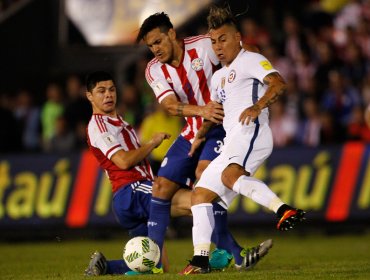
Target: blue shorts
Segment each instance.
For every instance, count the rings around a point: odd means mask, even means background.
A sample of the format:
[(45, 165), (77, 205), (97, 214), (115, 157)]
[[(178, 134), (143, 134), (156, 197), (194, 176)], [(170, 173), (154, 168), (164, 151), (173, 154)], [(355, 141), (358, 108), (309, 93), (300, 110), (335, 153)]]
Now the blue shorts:
[(206, 134), (206, 140), (198, 149), (195, 154), (190, 158), (188, 155), (192, 144), (180, 135), (172, 145), (163, 160), (160, 168), (158, 172), (158, 176), (164, 177), (178, 184), (183, 187), (192, 187), (195, 180), (195, 171), (199, 160), (209, 160), (211, 161), (220, 154), (220, 149), (223, 144), (223, 140), (225, 136), (225, 132), (222, 125), (217, 125)]
[(113, 212), (116, 218), (122, 227), (129, 231), (129, 235), (133, 237), (138, 236), (148, 236), (147, 221), (149, 217), (150, 207), (150, 203), (152, 195), (152, 181), (139, 181), (120, 188), (113, 196), (113, 200), (112, 204)]

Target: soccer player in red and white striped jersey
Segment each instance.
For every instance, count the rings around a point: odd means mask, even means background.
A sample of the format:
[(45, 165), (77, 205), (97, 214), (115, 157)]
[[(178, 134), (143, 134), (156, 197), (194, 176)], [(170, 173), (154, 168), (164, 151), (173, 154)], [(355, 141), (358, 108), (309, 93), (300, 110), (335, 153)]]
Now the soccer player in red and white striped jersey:
[[(129, 231), (130, 236), (147, 236), (147, 222), (150, 209), (150, 202), (152, 194), (153, 173), (146, 157), (170, 135), (163, 132), (155, 133), (148, 143), (141, 145), (134, 129), (117, 114), (116, 107), (117, 94), (115, 85), (110, 74), (99, 71), (90, 74), (87, 78), (86, 85), (87, 90), (86, 95), (92, 106), (93, 114), (87, 128), (88, 143), (89, 147), (108, 176), (112, 185), (113, 199), (112, 204), (114, 213), (121, 226)], [(86, 275), (116, 274), (124, 274), (130, 270), (122, 260), (106, 261), (105, 257), (99, 252), (92, 254), (91, 262), (85, 272)], [(178, 215), (190, 214), (189, 208), (186, 213), (185, 209), (190, 207), (190, 193), (179, 196), (174, 196), (173, 208), (173, 214)], [(156, 272), (163, 272), (162, 268)]]
[[(205, 35), (201, 35), (195, 37), (185, 38), (180, 44), (182, 48), (182, 54), (179, 62), (174, 64), (161, 63), (165, 60), (164, 52), (156, 51), (156, 57), (148, 63), (146, 71), (146, 79), (153, 90), (159, 103), (162, 103), (170, 112), (174, 109), (174, 105), (183, 106), (183, 111), (189, 110), (189, 112), (179, 112), (181, 108), (177, 108), (171, 113), (185, 117), (186, 124), (181, 134), (187, 141), (192, 141), (204, 118), (214, 118), (220, 121), (221, 111), (217, 112), (220, 114), (213, 117), (210, 112), (202, 112), (203, 106), (210, 102), (210, 79), (215, 70), (219, 68), (219, 61), (211, 49), (211, 45), (209, 37)], [(151, 38), (146, 36), (146, 41), (150, 42)], [(155, 41), (151, 48), (155, 49)], [(152, 40), (157, 40), (155, 36)]]
[[(181, 133), (168, 151), (163, 160), (153, 187), (153, 192), (148, 230), (149, 237), (156, 241), (161, 248), (163, 243), (166, 229), (169, 223), (172, 196), (181, 188), (191, 188), (194, 182), (213, 159), (217, 157), (222, 146), (225, 133), (221, 124), (224, 115), (222, 107), (216, 102), (210, 101), (210, 82), (213, 73), (220, 68), (220, 64), (212, 49), (211, 41), (208, 35), (202, 35), (179, 40), (168, 15), (162, 12), (151, 15), (141, 25), (137, 38), (137, 42), (143, 40), (155, 57), (148, 64), (146, 70), (146, 79), (153, 90), (157, 100), (167, 111), (171, 115), (185, 118), (186, 123)], [(218, 248), (226, 249), (234, 255), (237, 263), (242, 262), (243, 258), (239, 255), (243, 248), (237, 244), (227, 229), (227, 210), (218, 203), (213, 203), (213, 209), (216, 222), (214, 240)], [(206, 119), (218, 124), (207, 133), (206, 140), (193, 156), (188, 155), (194, 138), (204, 119)], [(224, 256), (230, 261), (233, 256), (227, 252)]]
[(129, 151), (139, 149), (141, 146), (135, 131), (128, 123), (123, 120), (121, 116), (112, 116), (94, 113), (88, 125), (88, 140), (90, 149), (98, 160), (101, 166), (106, 172), (112, 183), (113, 191), (114, 193), (122, 187), (134, 181), (149, 180), (153, 180), (154, 179), (151, 168), (147, 159), (145, 158), (139, 162), (123, 172), (121, 168), (116, 165), (113, 158), (117, 158), (116, 161), (119, 161), (119, 151)]

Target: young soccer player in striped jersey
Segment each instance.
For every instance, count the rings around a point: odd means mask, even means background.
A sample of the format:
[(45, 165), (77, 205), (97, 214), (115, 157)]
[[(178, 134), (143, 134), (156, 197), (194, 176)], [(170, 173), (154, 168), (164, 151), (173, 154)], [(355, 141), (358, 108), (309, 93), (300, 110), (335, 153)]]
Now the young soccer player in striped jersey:
[[(271, 153), (273, 146), (271, 131), (268, 124), (268, 106), (274, 102), (285, 90), (285, 83), (283, 79), (264, 56), (242, 49), (240, 45), (241, 34), (238, 30), (236, 21), (228, 7), (223, 8), (214, 6), (210, 11), (207, 19), (211, 38), (212, 46), (216, 56), (222, 61), (223, 67), (213, 75), (211, 85), (212, 90), (211, 99), (223, 104), (225, 116), (223, 122), (226, 134), (221, 154), (211, 162), (198, 181), (192, 194), (193, 232), (194, 257), (180, 274), (196, 274), (209, 272), (208, 256), (211, 242), (211, 236), (215, 223), (212, 213), (212, 201), (221, 199), (228, 206), (237, 194), (248, 197), (276, 213), (278, 217), (277, 229), (284, 230), (291, 228), (304, 217), (304, 211), (290, 207), (282, 202), (263, 182), (251, 177), (257, 169)], [(207, 131), (211, 126), (211, 122), (205, 121), (198, 132), (190, 153), (190, 156), (203, 141)], [(257, 250), (250, 253), (250, 258), (246, 260), (253, 266), (259, 259), (265, 255), (270, 244), (266, 241)]]
[[(212, 75), (220, 66), (220, 61), (213, 52), (209, 35), (200, 35), (179, 40), (168, 16), (164, 12), (151, 15), (142, 24), (137, 37), (138, 42), (143, 40), (155, 57), (148, 64), (146, 70), (146, 79), (153, 90), (157, 100), (171, 115), (185, 118), (186, 123), (181, 133), (169, 150), (163, 160), (153, 187), (153, 196), (151, 202), (150, 221), (148, 229), (150, 237), (161, 247), (165, 236), (165, 232), (170, 220), (171, 197), (181, 188), (192, 188), (195, 181), (212, 160), (219, 155), (225, 133), (221, 124), (224, 113), (221, 105), (216, 102), (212, 102), (210, 98), (210, 83)], [(241, 265), (246, 256), (245, 251), (234, 239), (227, 228), (227, 211), (224, 205), (213, 203), (213, 211), (216, 221), (215, 232), (213, 239), (217, 247), (228, 251), (228, 254), (218, 250), (211, 256), (211, 266), (215, 268), (221, 268), (234, 258), (237, 265)], [(194, 138), (204, 119), (220, 124), (215, 126), (206, 134), (206, 140), (192, 157), (187, 156)]]
[[(162, 132), (154, 134), (152, 138), (148, 143), (141, 145), (135, 130), (116, 112), (116, 103), (117, 97), (116, 88), (111, 75), (105, 72), (100, 71), (89, 74), (86, 81), (86, 95), (92, 106), (93, 114), (87, 128), (88, 146), (109, 178), (112, 186), (113, 198), (112, 204), (114, 213), (121, 226), (129, 231), (129, 236), (148, 236), (147, 224), (150, 207), (150, 203), (152, 192), (153, 174), (147, 158), (151, 151), (160, 145), (164, 140), (170, 138), (169, 134)], [(91, 260), (85, 272), (89, 276), (108, 274), (123, 274), (130, 271), (123, 260), (117, 260), (107, 261), (101, 252), (96, 252), (91, 256)], [(173, 197), (171, 213), (174, 216), (190, 215), (190, 191), (181, 190)], [(162, 267), (150, 272), (154, 273), (163, 273)]]

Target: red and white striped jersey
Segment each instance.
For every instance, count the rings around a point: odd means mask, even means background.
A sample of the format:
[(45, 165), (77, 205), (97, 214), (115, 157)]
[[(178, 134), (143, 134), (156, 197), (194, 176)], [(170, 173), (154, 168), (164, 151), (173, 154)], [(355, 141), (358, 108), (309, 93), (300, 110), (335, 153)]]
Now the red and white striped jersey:
[[(219, 68), (219, 61), (213, 51), (209, 36), (202, 35), (198, 36), (185, 38), (183, 42), (184, 50), (182, 60), (178, 68), (168, 64), (163, 64), (155, 58), (148, 63), (146, 70), (146, 80), (153, 90), (159, 103), (166, 97), (171, 94), (175, 94), (178, 100), (186, 104), (199, 105), (204, 105), (210, 101), (210, 84), (212, 75)], [(185, 117), (186, 124), (181, 133), (186, 139), (192, 142), (197, 132), (203, 121), (202, 117)]]
[(132, 127), (120, 117), (114, 118), (105, 115), (97, 114), (93, 114), (89, 122), (87, 129), (87, 138), (89, 147), (97, 159), (100, 165), (106, 172), (112, 184), (113, 192), (126, 185), (139, 180), (153, 180), (153, 174), (148, 160), (144, 160), (135, 166), (128, 170), (122, 170), (109, 159), (118, 151), (123, 150), (127, 151), (136, 149), (140, 147), (140, 144), (137, 135)]

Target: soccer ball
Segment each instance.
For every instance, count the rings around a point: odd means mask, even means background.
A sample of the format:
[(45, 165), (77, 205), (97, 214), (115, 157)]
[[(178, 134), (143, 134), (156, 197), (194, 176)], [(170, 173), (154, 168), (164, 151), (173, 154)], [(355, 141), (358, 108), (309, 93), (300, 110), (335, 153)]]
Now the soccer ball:
[(151, 239), (149, 237), (139, 236), (140, 237), (135, 237), (129, 240), (126, 244), (123, 251), (123, 258), (128, 267), (132, 270), (138, 272), (146, 272), (150, 270), (155, 267), (158, 263), (160, 258), (160, 250), (158, 245)]

